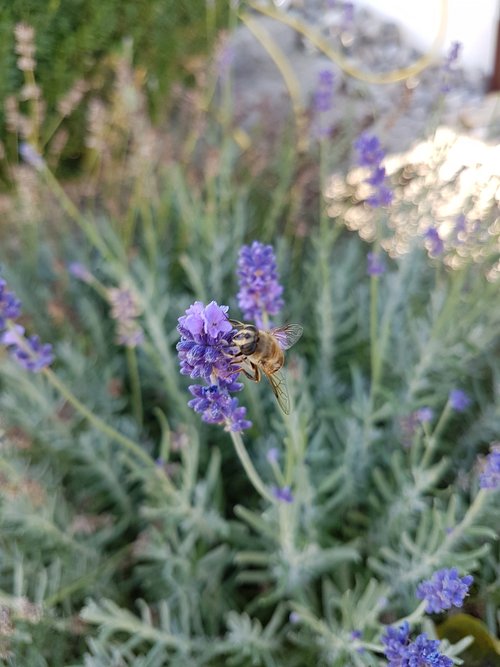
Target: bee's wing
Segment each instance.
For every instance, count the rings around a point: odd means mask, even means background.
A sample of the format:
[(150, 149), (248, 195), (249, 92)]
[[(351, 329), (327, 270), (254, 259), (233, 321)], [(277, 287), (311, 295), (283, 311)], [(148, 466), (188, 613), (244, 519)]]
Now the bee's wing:
[[(290, 415), (290, 400), (285, 377), (282, 371), (280, 370), (272, 374), (264, 373), (268, 379), (270, 383), (278, 403), (282, 410), (286, 415)], [(261, 366), (261, 370), (263, 370)]]
[(296, 324), (290, 324), (284, 326), (275, 328), (270, 330), (269, 333), (275, 337), (281, 349), (287, 350), (293, 346), (299, 339), (302, 335), (303, 331), (303, 326)]

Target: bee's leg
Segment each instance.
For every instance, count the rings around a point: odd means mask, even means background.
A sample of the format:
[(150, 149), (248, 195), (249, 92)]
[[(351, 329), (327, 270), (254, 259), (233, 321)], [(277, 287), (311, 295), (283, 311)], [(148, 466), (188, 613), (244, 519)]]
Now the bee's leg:
[(253, 362), (249, 362), (250, 367), (253, 372), (253, 374), (242, 367), (241, 369), (243, 373), (244, 373), (246, 377), (255, 382), (259, 382), (261, 378), (261, 375), (259, 367), (254, 364)]

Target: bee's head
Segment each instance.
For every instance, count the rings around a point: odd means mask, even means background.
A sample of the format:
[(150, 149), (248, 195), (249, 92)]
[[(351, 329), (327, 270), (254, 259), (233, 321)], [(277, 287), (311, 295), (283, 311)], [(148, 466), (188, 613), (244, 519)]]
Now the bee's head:
[(249, 324), (237, 330), (232, 339), (232, 343), (239, 348), (240, 352), (245, 355), (250, 355), (255, 351), (259, 337), (258, 330), (253, 324)]

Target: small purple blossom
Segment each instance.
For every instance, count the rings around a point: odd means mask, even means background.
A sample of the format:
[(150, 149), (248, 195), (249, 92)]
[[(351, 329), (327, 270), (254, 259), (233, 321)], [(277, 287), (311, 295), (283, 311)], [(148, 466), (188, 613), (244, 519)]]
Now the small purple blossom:
[(415, 416), (420, 423), (428, 423), (432, 421), (434, 417), (434, 412), (431, 408), (427, 407), (422, 407), (415, 412)]
[(85, 283), (89, 284), (94, 281), (94, 277), (90, 271), (82, 264), (78, 262), (71, 262), (68, 266), (68, 270), (71, 275), (81, 281)]
[(354, 146), (358, 152), (358, 162), (359, 166), (370, 168), (371, 172), (369, 176), (366, 180), (373, 188), (372, 194), (366, 199), (366, 203), (372, 207), (377, 208), (390, 205), (393, 198), (393, 193), (386, 181), (386, 169), (380, 165), (385, 156), (379, 140), (377, 136), (364, 133), (356, 140)]
[(456, 65), (458, 59), (463, 45), (457, 41), (451, 42), (450, 48), (442, 67), (442, 74), (441, 93), (448, 93), (451, 89), (451, 74)]
[(297, 624), (300, 622), (301, 618), (298, 612), (294, 611), (292, 611), (289, 616), (289, 620), (291, 624)]
[(471, 404), (471, 400), (469, 396), (462, 390), (458, 389), (454, 389), (450, 392), (448, 401), (452, 409), (458, 412), (462, 412), (466, 410)]
[(19, 153), (24, 162), (25, 162), (36, 170), (39, 171), (43, 170), (45, 166), (45, 162), (42, 156), (41, 156), (33, 145), (27, 142), (21, 142), (19, 149)]
[(439, 645), (439, 641), (435, 640), (429, 640), (425, 633), (421, 634), (412, 642), (409, 641), (409, 626), (406, 621), (397, 629), (389, 626), (382, 638), (382, 642), (385, 647), (384, 652), (389, 661), (388, 667), (452, 667), (453, 661), (449, 658), (439, 653), (438, 649)]
[(319, 114), (327, 112), (332, 109), (333, 99), (333, 86), (335, 78), (333, 72), (330, 70), (326, 69), (320, 71), (318, 77), (318, 84), (314, 96), (314, 111)]
[(487, 456), (484, 467), (479, 479), (480, 488), (487, 489), (496, 489), (500, 488), (500, 444), (494, 444), (491, 448), (491, 453)]
[(455, 607), (461, 607), (465, 597), (468, 593), (469, 588), (473, 581), (473, 577), (470, 574), (460, 578), (456, 568), (446, 569), (447, 568), (436, 571), (431, 579), (421, 582), (417, 588), (416, 597), (427, 602), (426, 613), (437, 613)]
[(244, 317), (254, 321), (258, 328), (263, 328), (267, 316), (277, 314), (283, 306), (282, 292), (283, 288), (279, 283), (275, 256), (272, 246), (263, 244), (255, 240), (251, 246), (242, 246), (239, 253), (237, 274), (240, 288), (237, 296), (239, 306), (243, 312)]
[(266, 454), (266, 458), (269, 464), (276, 464), (279, 458), (279, 452), (278, 448), (274, 447), (270, 448)]
[(7, 285), (5, 281), (0, 278), (0, 331), (6, 327), (7, 320), (15, 320), (20, 316), (21, 310), (21, 303), (17, 298), (14, 293), (6, 289)]
[(389, 661), (389, 664), (394, 667), (403, 663), (396, 662), (402, 658), (403, 653), (406, 649), (409, 637), (409, 625), (407, 621), (404, 621), (399, 628), (395, 628), (389, 625), (381, 639), (382, 643), (385, 647), (384, 652)]
[(367, 255), (367, 266), (366, 271), (369, 276), (379, 276), (385, 273), (386, 268), (382, 257), (380, 254), (373, 252), (369, 252)]
[(424, 236), (427, 242), (427, 247), (431, 256), (436, 256), (441, 255), (444, 251), (444, 243), (439, 234), (438, 230), (433, 227), (431, 227), (425, 232)]
[(24, 336), (25, 331), (23, 327), (19, 325), (15, 325), (1, 335), (0, 342), (7, 347), (10, 355), (18, 364), (26, 370), (33, 372), (38, 372), (47, 367), (51, 364), (54, 358), (52, 352), (52, 345), (48, 344), (42, 344), (39, 337), (35, 335), (28, 337)]
[(234, 331), (227, 317), (228, 306), (220, 306), (214, 300), (206, 306), (200, 302), (193, 303), (179, 319), (178, 330), (182, 337), (177, 345), (182, 374), (195, 378), (202, 378), (206, 385), (190, 385), (189, 390), (193, 397), (187, 404), (201, 415), (203, 421), (213, 424), (223, 424), (227, 430), (236, 432), (251, 428), (251, 422), (246, 419), (246, 408), (239, 406), (238, 400), (230, 394), (240, 391), (244, 385), (236, 381), (240, 370), (233, 364), (232, 355), (234, 348), (231, 344)]
[(272, 492), (275, 498), (280, 501), (287, 503), (292, 503), (294, 499), (293, 495), (289, 486), (282, 487), (273, 487)]
[(0, 277), (0, 343), (7, 348), (10, 356), (24, 369), (33, 372), (38, 372), (50, 365), (54, 359), (51, 345), (42, 343), (37, 335), (25, 337), (25, 328), (15, 322), (21, 314), (21, 303), (13, 292), (8, 290), (6, 282)]

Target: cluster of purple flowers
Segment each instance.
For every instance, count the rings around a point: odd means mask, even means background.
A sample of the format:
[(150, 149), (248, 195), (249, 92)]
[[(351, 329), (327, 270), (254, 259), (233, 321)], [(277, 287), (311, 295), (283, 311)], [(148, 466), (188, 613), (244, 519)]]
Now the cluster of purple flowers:
[(421, 633), (413, 642), (409, 641), (409, 635), (410, 631), (408, 622), (404, 622), (399, 628), (388, 627), (382, 638), (382, 642), (385, 648), (384, 652), (389, 661), (388, 667), (453, 667), (453, 661), (439, 652), (439, 641), (428, 639), (426, 633)]
[(357, 140), (354, 145), (358, 153), (358, 162), (359, 166), (367, 167), (371, 171), (370, 175), (366, 180), (373, 188), (373, 193), (367, 198), (366, 203), (375, 208), (387, 206), (392, 202), (393, 194), (387, 183), (385, 167), (381, 167), (381, 163), (385, 156), (385, 153), (381, 146), (377, 136), (364, 133)]
[(239, 371), (232, 361), (235, 349), (232, 345), (233, 328), (227, 317), (228, 306), (219, 306), (214, 300), (206, 306), (200, 302), (196, 302), (187, 309), (185, 314), (179, 318), (178, 330), (182, 338), (177, 345), (182, 374), (203, 379), (207, 385), (191, 385), (189, 389), (194, 398), (187, 404), (202, 415), (202, 420), (208, 423), (223, 424), (228, 431), (241, 431), (250, 427), (252, 423), (246, 419), (246, 408), (238, 406), (238, 400), (230, 395), (241, 390), (243, 385), (236, 381)]
[(447, 610), (454, 606), (461, 607), (466, 596), (473, 581), (473, 577), (470, 574), (460, 578), (456, 568), (444, 569), (436, 571), (430, 580), (426, 580), (419, 584), (416, 593), (417, 598), (427, 602), (426, 613), (438, 613), (442, 611)]
[(500, 488), (500, 444), (495, 444), (491, 447), (491, 451), (486, 460), (482, 473), (481, 473), (479, 482), (482, 489), (496, 489)]
[(244, 318), (253, 320), (258, 328), (263, 328), (268, 316), (277, 314), (283, 306), (282, 292), (283, 288), (278, 281), (276, 260), (272, 246), (263, 244), (255, 240), (250, 246), (242, 246), (239, 253), (237, 273), (240, 288), (237, 296), (239, 306), (243, 313)]
[(330, 70), (326, 69), (320, 71), (318, 77), (318, 82), (317, 87), (314, 93), (313, 103), (313, 107), (315, 118), (315, 125), (314, 130), (316, 135), (319, 139), (324, 138), (330, 135), (333, 128), (332, 126), (331, 119), (326, 120), (325, 115), (333, 109), (334, 73)]
[(7, 289), (6, 282), (0, 278), (0, 343), (7, 347), (10, 355), (18, 364), (28, 371), (37, 372), (50, 365), (53, 361), (52, 346), (48, 344), (42, 344), (37, 334), (26, 338), (24, 327), (15, 323), (21, 313), (21, 303), (17, 298), (14, 293)]

